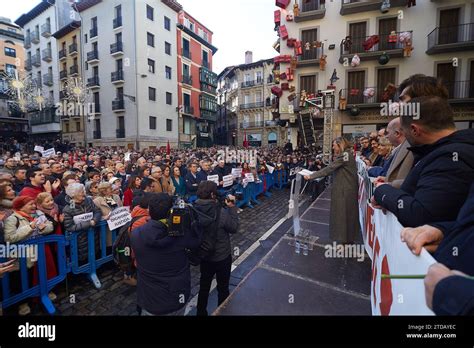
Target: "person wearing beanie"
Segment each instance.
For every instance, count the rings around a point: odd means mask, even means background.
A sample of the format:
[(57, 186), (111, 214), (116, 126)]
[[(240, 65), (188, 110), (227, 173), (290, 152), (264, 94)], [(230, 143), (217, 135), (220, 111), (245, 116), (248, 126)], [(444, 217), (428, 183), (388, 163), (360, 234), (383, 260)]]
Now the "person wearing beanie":
[(131, 244), (137, 263), (137, 301), (140, 315), (184, 315), (185, 306), (190, 297), (191, 283), (190, 267), (186, 250), (198, 247), (199, 240), (191, 231), (180, 237), (169, 236), (168, 227), (168, 219), (173, 203), (172, 199), (168, 194), (162, 193), (153, 194), (149, 202), (149, 212), (151, 219), (144, 225), (133, 230), (131, 236)]

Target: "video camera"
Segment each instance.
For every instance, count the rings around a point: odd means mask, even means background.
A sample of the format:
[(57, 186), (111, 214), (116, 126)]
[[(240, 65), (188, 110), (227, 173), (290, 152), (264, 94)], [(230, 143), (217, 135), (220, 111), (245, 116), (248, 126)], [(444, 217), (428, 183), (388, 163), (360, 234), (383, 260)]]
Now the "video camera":
[(168, 235), (171, 237), (180, 237), (184, 236), (186, 231), (190, 231), (191, 229), (192, 210), (190, 205), (186, 203), (182, 197), (176, 196), (174, 200), (169, 219), (168, 230)]

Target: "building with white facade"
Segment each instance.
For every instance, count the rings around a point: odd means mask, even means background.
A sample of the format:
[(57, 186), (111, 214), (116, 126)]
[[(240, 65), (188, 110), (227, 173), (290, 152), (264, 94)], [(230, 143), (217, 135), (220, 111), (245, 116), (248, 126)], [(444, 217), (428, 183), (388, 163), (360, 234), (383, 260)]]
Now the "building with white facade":
[(15, 23), (23, 28), (23, 33), (25, 38), (24, 43), (26, 54), (25, 70), (34, 81), (39, 94), (44, 98), (45, 102), (41, 107), (36, 107), (28, 112), (31, 129), (31, 135), (33, 139), (52, 140), (60, 136), (61, 129), (59, 116), (55, 112), (55, 105), (59, 100), (59, 77), (56, 41), (52, 34), (75, 19), (74, 11), (71, 12), (71, 0), (43, 0), (31, 10), (17, 19)]
[[(474, 1), (451, 0), (416, 1), (416, 5), (407, 6), (412, 1), (400, 0), (391, 0), (389, 9), (381, 9), (383, 1), (369, 0), (361, 1), (345, 0), (332, 2), (317, 0), (297, 0), (299, 13), (294, 13), (294, 2), (290, 3), (286, 9), (278, 8), (281, 16), (279, 25), (286, 28), (288, 36), (280, 30), (280, 55), (296, 56), (290, 38), (301, 42), (301, 51), (294, 67), (294, 81), (288, 84), (296, 88), (297, 98), (289, 101), (290, 91), (284, 90), (280, 102), (280, 118), (295, 121), (290, 125), (301, 132), (300, 99), (302, 90), (315, 94), (331, 85), (330, 79), (335, 71), (338, 78), (333, 84), (336, 94), (334, 121), (334, 136), (343, 134), (349, 136), (370, 132), (384, 127), (391, 119), (380, 114), (380, 103), (398, 97), (393, 92), (393, 86), (398, 86), (405, 78), (418, 73), (439, 77), (450, 91), (450, 102), (455, 112), (455, 120), (458, 128), (474, 127)], [(291, 66), (292, 62), (281, 62), (279, 71), (284, 74)], [(322, 116), (309, 113), (304, 117), (314, 117), (315, 122), (321, 124)], [(350, 115), (351, 106), (356, 104), (359, 115)], [(352, 64), (356, 53), (360, 59), (360, 64)], [(293, 144), (297, 144), (297, 138), (292, 136)], [(388, 62), (384, 54), (389, 56)]]
[[(84, 70), (83, 76), (86, 81), (96, 76), (101, 83), (92, 89), (94, 107), (94, 111), (86, 125), (87, 143), (91, 146), (113, 146), (139, 149), (165, 146), (169, 140), (171, 146), (178, 147), (178, 103), (176, 39), (177, 32), (176, 27), (178, 13), (182, 8), (176, 1), (166, 0), (133, 0), (85, 0), (76, 5), (82, 21), (81, 34)], [(165, 54), (165, 43), (171, 43), (174, 47), (169, 54)]]

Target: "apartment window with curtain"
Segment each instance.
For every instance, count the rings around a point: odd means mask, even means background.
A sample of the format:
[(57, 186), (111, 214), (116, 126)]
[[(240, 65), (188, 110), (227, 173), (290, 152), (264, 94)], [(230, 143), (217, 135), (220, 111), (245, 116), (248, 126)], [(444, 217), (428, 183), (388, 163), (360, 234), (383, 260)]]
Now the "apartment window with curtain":
[(148, 46), (154, 47), (154, 35), (148, 32), (147, 33), (147, 42)]
[(314, 93), (317, 91), (316, 84), (316, 75), (310, 75), (308, 76), (300, 76), (300, 92), (304, 90), (308, 93)]
[(148, 59), (148, 71), (154, 74), (155, 72), (155, 61), (151, 59)]
[(172, 78), (172, 68), (167, 66), (165, 68), (165, 72), (166, 78), (171, 80)]

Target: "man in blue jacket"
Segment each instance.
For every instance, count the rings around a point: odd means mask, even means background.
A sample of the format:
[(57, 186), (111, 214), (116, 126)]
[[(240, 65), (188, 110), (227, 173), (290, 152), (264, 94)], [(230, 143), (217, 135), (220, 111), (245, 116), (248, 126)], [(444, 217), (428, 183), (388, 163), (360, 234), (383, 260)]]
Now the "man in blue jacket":
[(191, 196), (196, 195), (198, 187), (199, 181), (197, 177), (197, 173), (198, 165), (196, 162), (191, 162), (188, 167), (188, 171), (185, 177), (186, 190), (187, 194), (187, 195)]
[(455, 220), (458, 213), (466, 198), (471, 184), (474, 180), (474, 129), (456, 131), (453, 119), (453, 113), (447, 101), (439, 97), (421, 97), (412, 99), (407, 105), (413, 110), (417, 110), (417, 114), (401, 117), (403, 131), (408, 141), (412, 146), (409, 150), (414, 153), (415, 165), (409, 173), (400, 189), (381, 183), (377, 184), (373, 199), (378, 206), (391, 211), (398, 219), (401, 224), (407, 227), (416, 227), (429, 223)]
[(185, 305), (190, 298), (191, 280), (190, 267), (186, 250), (194, 248), (199, 245), (198, 239), (191, 231), (180, 237), (169, 236), (167, 219), (172, 207), (172, 198), (166, 193), (157, 193), (150, 199), (149, 206), (150, 221), (144, 225), (133, 230), (131, 237), (131, 245), (137, 261), (137, 303), (141, 311), (140, 315), (184, 315)]

